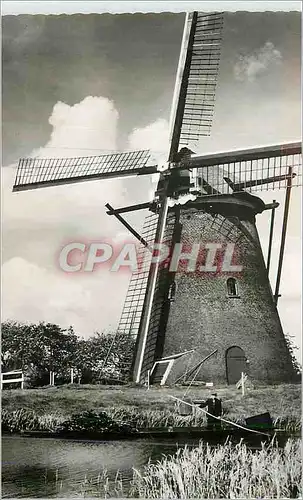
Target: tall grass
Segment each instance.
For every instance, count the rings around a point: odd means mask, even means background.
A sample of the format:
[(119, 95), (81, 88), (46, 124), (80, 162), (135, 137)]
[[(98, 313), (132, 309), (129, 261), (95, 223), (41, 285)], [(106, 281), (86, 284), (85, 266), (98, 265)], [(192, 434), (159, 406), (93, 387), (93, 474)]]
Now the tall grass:
[[(199, 446), (193, 449), (179, 449), (177, 453), (171, 456), (163, 457), (161, 461), (154, 463), (150, 462), (139, 471), (134, 469), (132, 478), (125, 478), (118, 471), (115, 478), (104, 469), (95, 477), (84, 476), (82, 481), (74, 487), (74, 492), (84, 497), (114, 498), (177, 499), (213, 499), (217, 498), (240, 499), (263, 499), (302, 498), (301, 475), (301, 461), (300, 442), (289, 439), (283, 451), (272, 444), (268, 446), (263, 445), (260, 450), (250, 450), (243, 442), (235, 446), (230, 443), (213, 448), (201, 442)], [(59, 480), (56, 484), (58, 495), (63, 487)]]
[(59, 415), (52, 414), (38, 415), (35, 411), (26, 409), (27, 408), (22, 408), (17, 410), (13, 411), (2, 410), (1, 415), (1, 419), (2, 431), (7, 432), (13, 433), (17, 433), (23, 431), (28, 431), (32, 430), (37, 431), (55, 431), (60, 426), (63, 421), (63, 417)]
[[(106, 411), (114, 420), (129, 424), (137, 428), (143, 428), (178, 427), (204, 427), (207, 421), (205, 414), (201, 411), (185, 416), (179, 414), (175, 411), (168, 408), (164, 410), (146, 410), (141, 408), (131, 407), (123, 407), (119, 408), (108, 408)], [(295, 417), (277, 417), (273, 422), (275, 428), (290, 432), (300, 432), (301, 428), (301, 420)], [(246, 426), (245, 417), (244, 415), (229, 414), (223, 417), (231, 422)], [(230, 425), (222, 422), (222, 428), (230, 428)]]
[(119, 408), (110, 408), (105, 411), (116, 421), (126, 422), (138, 428), (148, 428), (171, 427), (198, 426), (202, 426), (205, 422), (205, 418), (202, 412), (196, 417), (192, 415), (182, 416), (170, 409), (160, 410), (143, 409), (134, 407), (123, 407)]
[[(100, 413), (105, 414), (111, 419), (118, 424), (125, 424), (137, 429), (172, 427), (203, 427), (206, 423), (206, 419), (203, 412), (198, 412), (194, 415), (183, 416), (169, 408), (162, 410), (149, 410), (130, 406), (128, 407), (122, 407), (108, 408)], [(2, 410), (2, 430), (11, 433), (16, 432), (33, 430), (38, 431), (55, 431), (61, 429), (63, 422), (70, 422), (75, 418), (82, 419), (82, 413), (77, 413), (67, 418), (59, 414), (39, 414), (33, 410), (22, 408), (14, 411)], [(289, 432), (299, 432), (301, 428), (301, 424), (300, 420), (294, 417), (287, 418), (279, 417), (274, 420), (274, 427)], [(227, 419), (231, 421), (245, 426), (245, 420), (244, 416), (239, 416), (227, 415)], [(97, 431), (101, 429), (100, 419), (97, 418), (92, 429)], [(226, 428), (227, 424), (223, 423), (222, 427)]]
[(140, 472), (135, 470), (132, 483), (131, 496), (142, 498), (176, 499), (233, 498), (300, 498), (302, 493), (301, 484), (301, 455), (300, 444), (289, 439), (283, 451), (272, 445), (268, 447), (262, 446), (261, 450), (252, 450), (242, 443), (234, 446), (230, 443), (214, 448), (201, 444), (195, 449), (180, 449), (175, 456), (169, 456), (154, 464), (150, 463)]

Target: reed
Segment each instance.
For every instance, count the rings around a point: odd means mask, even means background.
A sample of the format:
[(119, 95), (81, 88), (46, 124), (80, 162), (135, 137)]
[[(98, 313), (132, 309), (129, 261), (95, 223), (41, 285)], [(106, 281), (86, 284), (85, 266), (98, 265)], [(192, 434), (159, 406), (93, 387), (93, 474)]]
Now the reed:
[[(33, 410), (23, 408), (12, 411), (2, 409), (2, 430), (5, 432), (15, 433), (32, 430), (39, 431), (55, 431), (61, 429), (63, 422), (66, 429), (75, 431), (79, 430), (83, 431), (87, 430), (98, 431), (102, 428), (103, 422), (100, 416), (107, 418), (111, 421), (111, 427), (115, 426), (117, 431), (119, 425), (127, 426), (138, 429), (174, 427), (203, 427), (206, 423), (205, 415), (200, 411), (195, 415), (183, 416), (169, 408), (162, 410), (155, 410), (151, 411), (146, 409), (128, 406), (120, 406), (122, 407), (108, 408), (104, 411), (92, 412), (82, 412), (76, 413), (66, 418), (59, 414), (48, 413), (44, 414), (39, 414)], [(301, 429), (301, 421), (294, 416), (289, 418), (283, 417), (277, 417), (274, 421), (275, 428), (291, 433), (298, 433)], [(245, 426), (245, 420), (244, 416), (238, 416), (228, 415), (226, 418), (231, 421)], [(223, 423), (222, 427), (226, 428), (227, 424)]]
[(35, 431), (54, 431), (61, 425), (63, 421), (63, 417), (59, 415), (54, 414), (50, 414), (38, 415), (35, 411), (26, 409), (27, 408), (22, 408), (14, 411), (2, 410), (1, 418), (2, 430), (3, 432), (18, 433), (24, 431), (34, 430)]
[[(240, 499), (263, 499), (302, 498), (301, 475), (302, 469), (300, 443), (289, 439), (283, 451), (272, 443), (257, 450), (250, 449), (242, 442), (235, 446), (229, 442), (217, 447), (211, 447), (201, 441), (198, 447), (191, 449), (186, 448), (180, 449), (174, 455), (163, 457), (161, 461), (154, 463), (150, 462), (139, 471), (134, 469), (131, 479), (124, 477), (118, 472), (114, 478), (105, 468), (97, 476), (88, 478), (86, 474), (74, 493), (86, 497), (113, 498), (178, 499), (213, 499), (217, 498)], [(59, 494), (61, 488), (58, 481), (57, 490)]]
[(142, 471), (135, 470), (131, 488), (131, 496), (139, 498), (177, 499), (242, 498), (302, 498), (301, 477), (301, 453), (299, 441), (289, 440), (282, 451), (272, 444), (268, 446), (263, 445), (260, 450), (251, 450), (242, 442), (235, 446), (230, 443), (213, 448), (202, 443), (196, 448), (179, 450), (175, 456), (168, 456), (154, 464), (150, 463), (144, 467)]

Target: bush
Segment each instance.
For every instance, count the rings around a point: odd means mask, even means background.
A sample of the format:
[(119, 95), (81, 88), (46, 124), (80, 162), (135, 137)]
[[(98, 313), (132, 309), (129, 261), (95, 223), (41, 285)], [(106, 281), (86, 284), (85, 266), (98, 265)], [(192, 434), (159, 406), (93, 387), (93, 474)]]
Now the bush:
[(83, 432), (106, 433), (117, 433), (132, 434), (137, 431), (131, 425), (124, 423), (118, 423), (106, 413), (102, 412), (87, 411), (82, 413), (71, 416), (70, 418), (62, 423), (61, 428), (62, 432)]

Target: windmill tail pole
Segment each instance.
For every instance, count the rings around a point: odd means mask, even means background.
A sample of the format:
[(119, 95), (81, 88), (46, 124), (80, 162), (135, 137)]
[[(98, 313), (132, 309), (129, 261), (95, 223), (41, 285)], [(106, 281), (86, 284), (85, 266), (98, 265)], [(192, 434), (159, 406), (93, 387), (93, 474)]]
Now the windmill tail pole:
[(283, 261), (285, 246), (288, 218), (290, 201), (292, 182), (292, 173), (293, 167), (289, 167), (287, 182), (284, 213), (281, 239), (281, 243), (279, 257), (276, 284), (274, 296), (275, 303), (277, 306), (279, 296), (279, 292), (281, 277)]
[(104, 369), (106, 365), (108, 360), (117, 337), (117, 331), (116, 334), (114, 336), (109, 348), (107, 352), (100, 370), (100, 377), (102, 376), (103, 372)]

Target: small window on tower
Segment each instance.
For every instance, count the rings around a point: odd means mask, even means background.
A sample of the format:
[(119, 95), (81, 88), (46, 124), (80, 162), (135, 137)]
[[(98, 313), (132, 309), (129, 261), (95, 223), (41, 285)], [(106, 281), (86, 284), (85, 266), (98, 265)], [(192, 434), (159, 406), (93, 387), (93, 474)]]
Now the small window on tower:
[(238, 288), (237, 283), (235, 278), (228, 278), (227, 281), (227, 287), (228, 297), (239, 297), (238, 292)]

